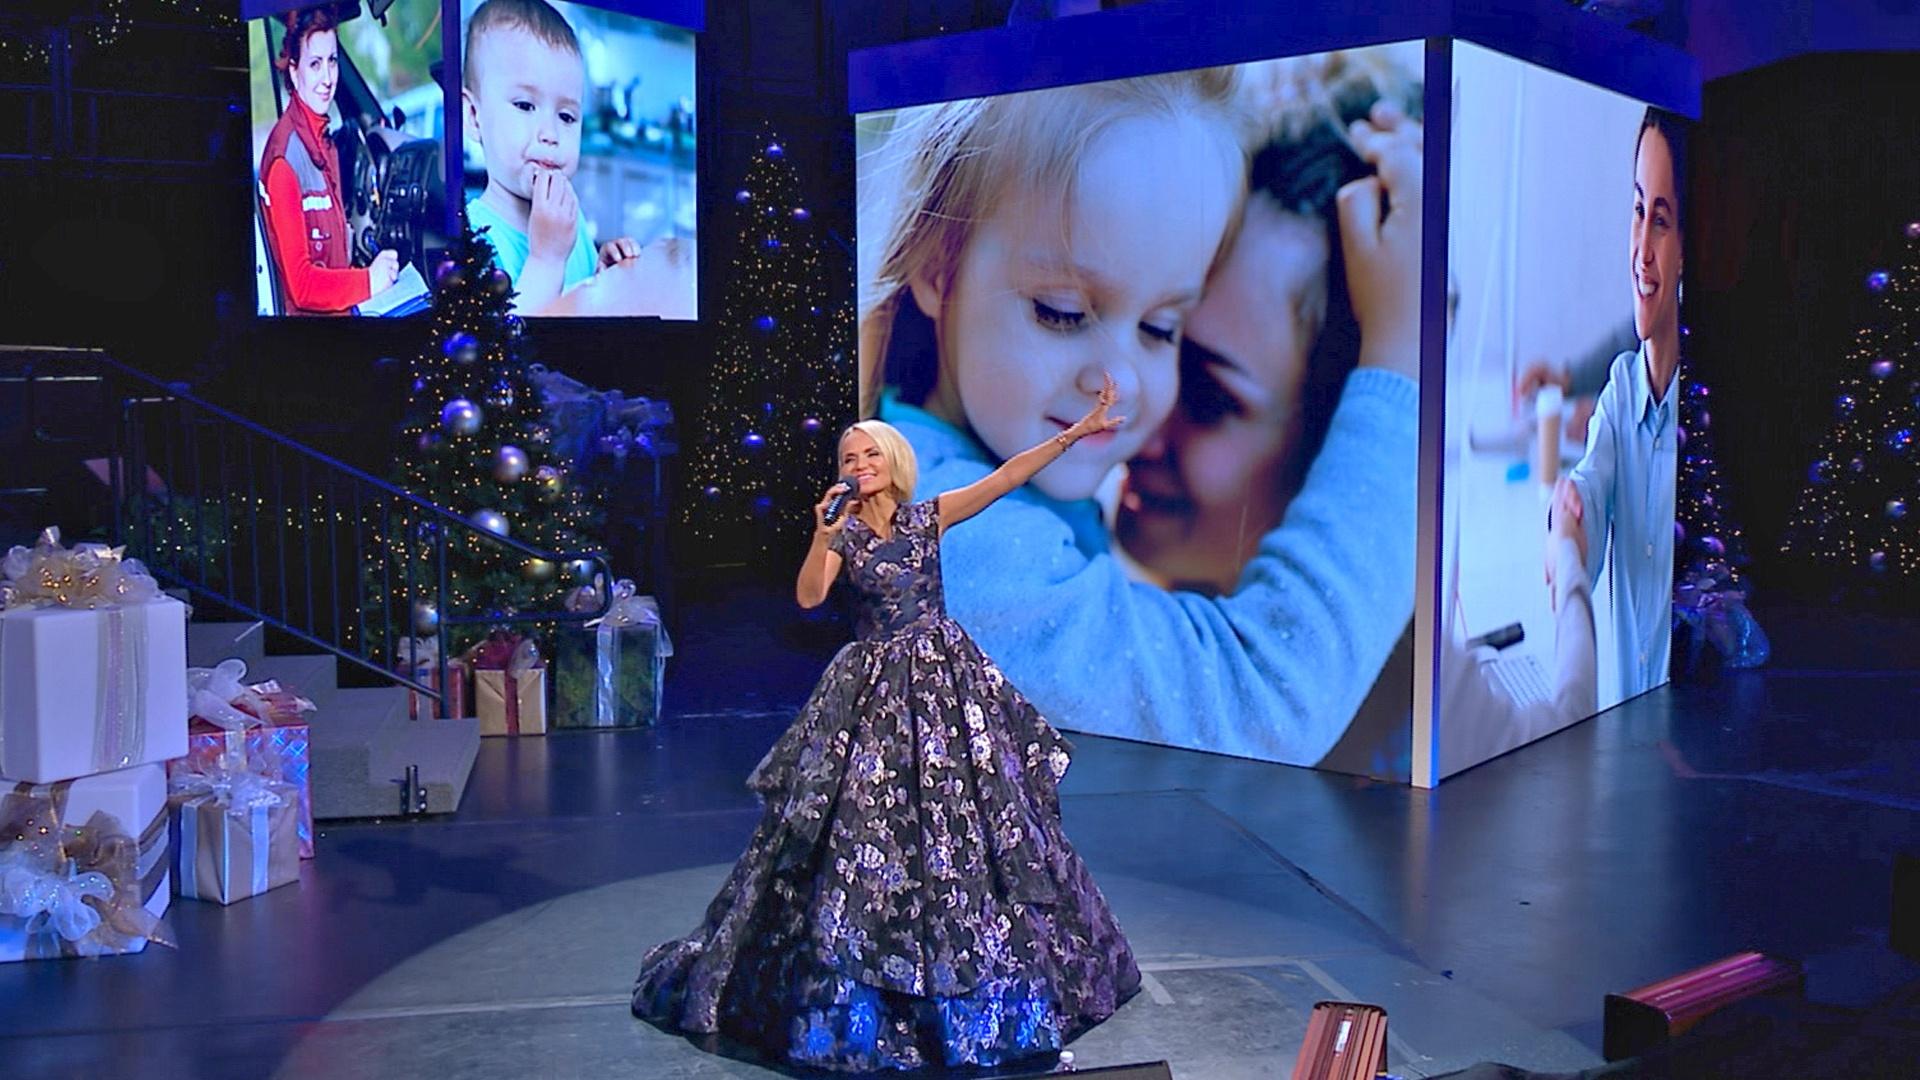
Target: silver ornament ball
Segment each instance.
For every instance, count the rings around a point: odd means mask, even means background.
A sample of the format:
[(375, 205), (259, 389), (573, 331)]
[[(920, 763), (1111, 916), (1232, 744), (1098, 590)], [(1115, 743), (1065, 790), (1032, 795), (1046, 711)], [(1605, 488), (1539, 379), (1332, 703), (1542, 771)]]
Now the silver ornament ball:
[(495, 453), (493, 477), (502, 484), (509, 484), (517, 482), (526, 475), (530, 464), (526, 451), (511, 445), (503, 445)]
[(440, 615), (436, 605), (428, 601), (417, 601), (413, 606), (413, 625), (416, 633), (423, 635), (435, 633), (439, 627)]
[(473, 402), (463, 398), (457, 398), (448, 402), (442, 409), (441, 418), (442, 425), (449, 433), (461, 436), (471, 436), (479, 431), (483, 423), (484, 415), (480, 407)]
[(474, 512), (469, 519), (473, 525), (485, 531), (500, 536), (507, 536), (509, 532), (509, 524), (505, 516), (492, 509), (482, 509)]

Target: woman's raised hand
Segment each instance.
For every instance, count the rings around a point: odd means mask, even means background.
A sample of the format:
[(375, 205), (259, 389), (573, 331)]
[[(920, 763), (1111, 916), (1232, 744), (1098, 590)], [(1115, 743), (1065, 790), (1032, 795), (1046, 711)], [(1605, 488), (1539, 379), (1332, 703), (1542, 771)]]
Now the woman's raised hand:
[(1069, 427), (1065, 433), (1070, 441), (1116, 429), (1125, 423), (1125, 416), (1109, 416), (1108, 412), (1117, 400), (1117, 386), (1110, 373), (1103, 373), (1103, 386), (1098, 394), (1095, 406), (1078, 421)]

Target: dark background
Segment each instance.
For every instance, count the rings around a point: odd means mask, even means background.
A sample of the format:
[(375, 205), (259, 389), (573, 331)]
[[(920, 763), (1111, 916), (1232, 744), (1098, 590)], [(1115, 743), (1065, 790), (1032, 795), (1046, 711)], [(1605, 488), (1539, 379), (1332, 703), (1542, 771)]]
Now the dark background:
[(1707, 84), (1693, 143), (1692, 217), (1688, 232), (1685, 308), (1690, 364), (1713, 392), (1713, 432), (1738, 519), (1746, 525), (1760, 595), (1822, 596), (1837, 583), (1833, 575), (1780, 557), (1777, 549), (1822, 437), (1834, 422), (1839, 380), (1859, 373), (1847, 354), (1856, 330), (1872, 320), (1874, 298), (1863, 284), (1874, 269), (1898, 270), (1905, 247), (1904, 225), (1920, 218), (1920, 109), (1913, 104), (1920, 81), (1920, 55), (1856, 53), (1805, 56)]

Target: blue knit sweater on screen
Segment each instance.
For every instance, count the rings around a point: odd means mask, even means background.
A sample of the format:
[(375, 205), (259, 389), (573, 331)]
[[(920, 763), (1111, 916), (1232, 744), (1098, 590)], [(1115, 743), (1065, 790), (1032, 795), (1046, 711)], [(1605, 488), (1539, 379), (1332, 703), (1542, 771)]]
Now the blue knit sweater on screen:
[[(1168, 590), (1129, 579), (1113, 552), (1095, 501), (1060, 502), (1027, 485), (946, 534), (940, 551), (948, 610), (1052, 722), (1062, 728), (1285, 762), (1312, 764), (1340, 739), (1413, 612), (1417, 488), (1418, 386), (1403, 375), (1365, 368), (1349, 376), (1321, 451), (1280, 526), (1264, 537), (1234, 593), (1222, 597)], [(976, 482), (999, 464), (975, 438), (922, 410), (887, 398), (879, 413), (912, 443), (920, 466), (919, 499)]]

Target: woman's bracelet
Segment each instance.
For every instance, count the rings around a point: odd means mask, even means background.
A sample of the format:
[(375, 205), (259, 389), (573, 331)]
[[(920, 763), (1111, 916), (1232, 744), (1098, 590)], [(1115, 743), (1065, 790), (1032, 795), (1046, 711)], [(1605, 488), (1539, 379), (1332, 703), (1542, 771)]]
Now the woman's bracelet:
[(1057, 445), (1063, 453), (1069, 449), (1076, 440), (1071, 435), (1071, 429), (1067, 429), (1062, 431), (1050, 440)]

